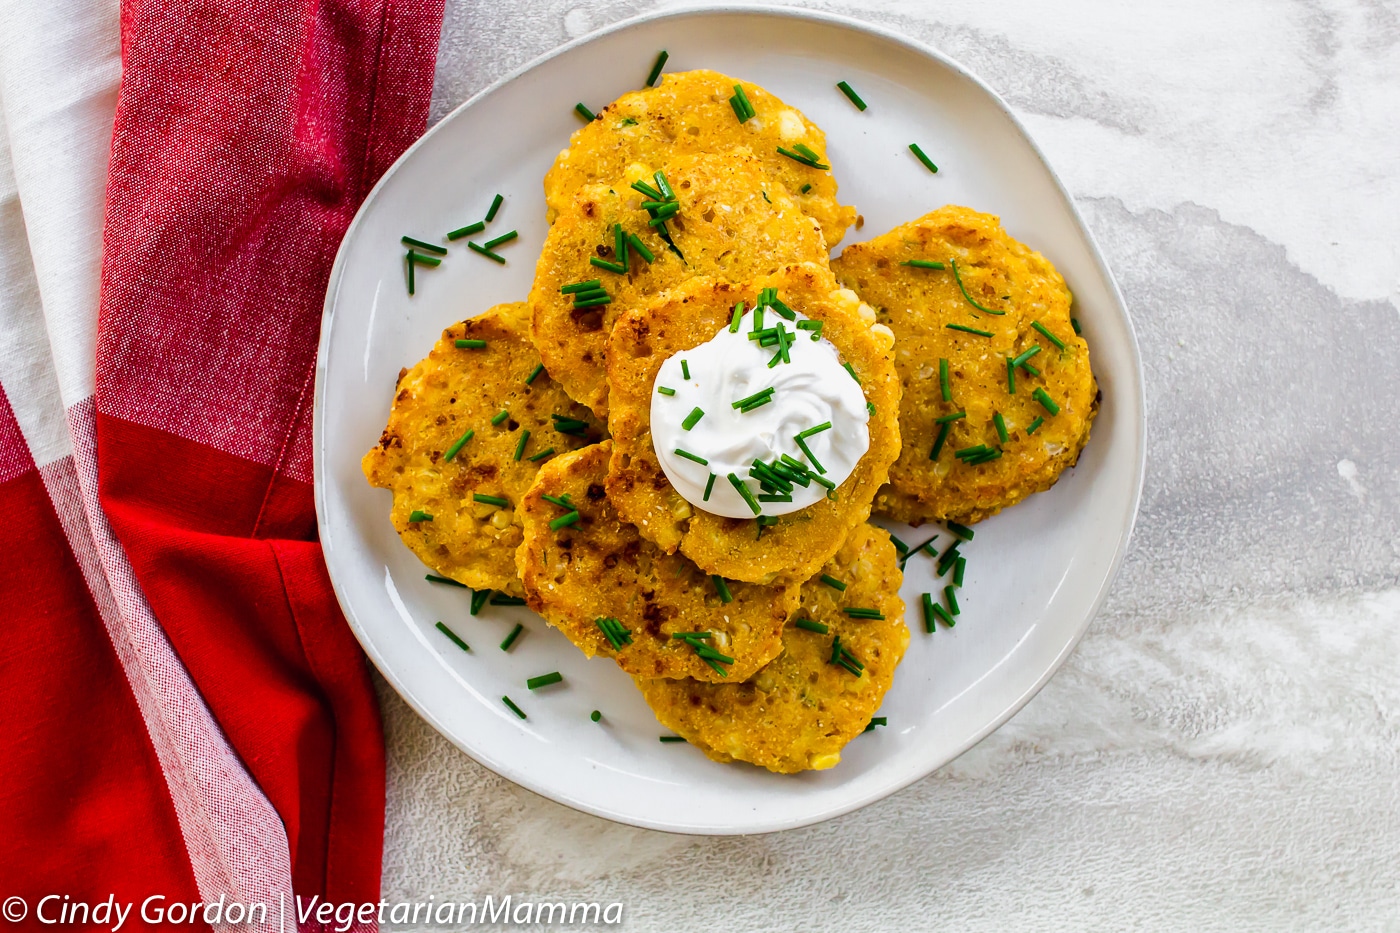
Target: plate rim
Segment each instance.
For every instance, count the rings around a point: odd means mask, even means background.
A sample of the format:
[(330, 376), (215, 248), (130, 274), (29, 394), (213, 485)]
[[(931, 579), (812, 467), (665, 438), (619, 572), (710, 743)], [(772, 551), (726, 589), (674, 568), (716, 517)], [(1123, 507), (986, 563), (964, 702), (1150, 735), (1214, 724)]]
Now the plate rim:
[(956, 750), (941, 763), (916, 767), (867, 793), (819, 811), (758, 826), (732, 829), (684, 826), (611, 810), (543, 785), (518, 768), (460, 742), (401, 679), (392, 676), (338, 582), (328, 560), (324, 561), (337, 601), (356, 640), (389, 686), (431, 727), (472, 760), (529, 791), (569, 808), (625, 825), (674, 834), (705, 836), (756, 835), (791, 830), (826, 822), (890, 797), (957, 759), (1011, 719), (1060, 671), (1099, 613), (1121, 570), (1140, 511), (1146, 464), (1146, 388), (1138, 338), (1127, 304), (1097, 241), (1060, 176), (1025, 125), (998, 92), (954, 58), (925, 43), (881, 25), (833, 12), (767, 4), (687, 3), (634, 16), (577, 37), (524, 63), (457, 105), (404, 150), (369, 190), (343, 234), (329, 275), (321, 319), (314, 378), (312, 423), (313, 489), (319, 544), (329, 552), (325, 465), (323, 450), (326, 371), (334, 306), (340, 293), (349, 243), (383, 189), (416, 151), (463, 110), (548, 62), (585, 45), (644, 24), (696, 16), (768, 16), (807, 21), (847, 29), (899, 45), (946, 68), (981, 91), (1021, 135), (1048, 174), (1056, 192), (1082, 232), (1091, 257), (1110, 294), (1125, 330), (1136, 391), (1129, 397), (1115, 396), (1131, 419), (1135, 473), (1126, 522), (1121, 528), (1113, 559), (1081, 623), (1033, 684), (1010, 700), (984, 727), (956, 746)]

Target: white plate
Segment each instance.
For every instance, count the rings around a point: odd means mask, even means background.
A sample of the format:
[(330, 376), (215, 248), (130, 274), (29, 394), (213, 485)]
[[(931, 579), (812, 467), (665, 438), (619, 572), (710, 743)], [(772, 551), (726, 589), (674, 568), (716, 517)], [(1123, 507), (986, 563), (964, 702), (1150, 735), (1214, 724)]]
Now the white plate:
[[(553, 800), (611, 819), (668, 831), (714, 834), (763, 832), (811, 824), (874, 802), (953, 759), (1009, 718), (1048, 680), (1083, 634), (1121, 560), (1136, 512), (1144, 460), (1143, 390), (1135, 338), (1120, 296), (1090, 235), (1055, 175), (1002, 100), (961, 67), (932, 50), (864, 23), (794, 10), (749, 8), (670, 11), (617, 26), (561, 49), (474, 97), (431, 130), (389, 170), (367, 199), (344, 239), (331, 277), (324, 318), (315, 399), (315, 490), (325, 558), (346, 616), (369, 656), (404, 698), (439, 731), (483, 765)], [(1010, 233), (1046, 254), (1063, 273), (1074, 294), (1104, 398), (1091, 441), (1077, 466), (1051, 490), (975, 527), (958, 628), (927, 636), (918, 617), (918, 595), (936, 585), (927, 559), (912, 558), (902, 594), (910, 607), (911, 646), (881, 711), (890, 724), (847, 745), (840, 766), (825, 772), (780, 777), (750, 766), (713, 764), (692, 746), (660, 743), (661, 729), (624, 673), (605, 660), (591, 661), (525, 609), (493, 607), (471, 618), (465, 591), (424, 582), (425, 569), (400, 542), (388, 519), (389, 493), (368, 487), (358, 464), (385, 424), (396, 374), (426, 354), (444, 326), (500, 302), (525, 299), (546, 229), (541, 178), (579, 121), (571, 108), (581, 99), (596, 108), (642, 83), (661, 48), (670, 52), (667, 71), (709, 67), (758, 83), (799, 108), (824, 129), (843, 200), (862, 210), (865, 228), (847, 232), (847, 243), (874, 235), (948, 202), (999, 214)], [(510, 262), (502, 268), (455, 245), (441, 268), (419, 273), (417, 297), (405, 294), (399, 236), (431, 238), (481, 217), (498, 190), (507, 198), (491, 232), (519, 229), (520, 239), (500, 249)], [(566, 683), (531, 695), (524, 679), (558, 669)], [(833, 86), (848, 79), (871, 107), (860, 114)], [(940, 173), (930, 175), (906, 149), (915, 140), (938, 162)], [(440, 619), (473, 647), (464, 654), (433, 628)], [(496, 646), (517, 621), (527, 630), (508, 654)], [(938, 529), (894, 530), (912, 544)], [(522, 722), (503, 706), (507, 693), (529, 714)]]

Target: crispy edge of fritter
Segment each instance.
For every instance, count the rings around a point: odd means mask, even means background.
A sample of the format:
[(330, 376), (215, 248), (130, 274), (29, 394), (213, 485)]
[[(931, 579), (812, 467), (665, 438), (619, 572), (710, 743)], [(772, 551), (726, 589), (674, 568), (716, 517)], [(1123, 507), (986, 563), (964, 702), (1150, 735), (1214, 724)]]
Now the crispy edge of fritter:
[[(873, 324), (873, 311), (861, 309), (854, 293), (839, 288), (827, 268), (806, 262), (741, 286), (695, 278), (648, 304), (620, 315), (610, 342), (609, 380), (614, 400), (608, 425), (615, 441), (607, 488), (620, 514), (666, 551), (680, 550), (708, 572), (757, 582), (806, 580), (836, 551), (849, 532), (868, 518), (875, 493), (884, 483), (900, 449), (897, 415), (900, 389), (891, 358), (889, 331)], [(849, 477), (835, 490), (836, 501), (829, 498), (782, 517), (756, 535), (753, 520), (722, 517), (693, 507), (669, 484), (654, 452), (650, 430), (651, 388), (661, 365), (669, 356), (708, 341), (728, 323), (734, 302), (742, 299), (750, 306), (759, 290), (773, 286), (788, 304), (824, 324), (822, 333), (856, 372), (867, 400), (876, 406), (869, 423), (869, 448)]]

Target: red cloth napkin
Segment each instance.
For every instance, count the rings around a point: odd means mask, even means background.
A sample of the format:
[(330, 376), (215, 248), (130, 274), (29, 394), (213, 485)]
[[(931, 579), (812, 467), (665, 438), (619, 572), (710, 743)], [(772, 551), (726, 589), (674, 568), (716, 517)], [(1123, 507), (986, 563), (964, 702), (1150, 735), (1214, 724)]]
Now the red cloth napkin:
[[(372, 901), (378, 898), (383, 825), (384, 757), (380, 721), (364, 658), (338, 610), (315, 538), (310, 441), (313, 371), (325, 286), (338, 244), (353, 214), (377, 178), (425, 127), (444, 0), (307, 0), (297, 3), (125, 0), (122, 10), (123, 73), (110, 164), (97, 358), (96, 419), (100, 499), (143, 592), (217, 723), (286, 826), (296, 894), (338, 901)], [(170, 842), (154, 827), (135, 836), (161, 846)], [(85, 863), (85, 872), (107, 871), (110, 853)], [(63, 610), (81, 622), (82, 606)]]

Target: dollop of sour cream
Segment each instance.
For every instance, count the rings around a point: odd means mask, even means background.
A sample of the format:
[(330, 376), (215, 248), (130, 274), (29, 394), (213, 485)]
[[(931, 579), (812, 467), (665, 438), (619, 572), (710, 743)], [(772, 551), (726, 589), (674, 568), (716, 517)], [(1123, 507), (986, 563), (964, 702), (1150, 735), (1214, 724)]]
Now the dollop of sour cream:
[[(790, 502), (758, 501), (763, 492), (750, 471), (755, 459), (769, 464), (787, 454), (836, 487), (846, 480), (869, 447), (867, 402), (858, 381), (843, 367), (837, 349), (825, 338), (812, 339), (812, 331), (794, 328), (808, 317), (798, 312), (790, 322), (768, 307), (763, 320), (764, 328), (782, 324), (793, 336), (787, 361), (768, 366), (779, 347), (763, 347), (748, 335), (754, 330), (754, 310), (743, 314), (737, 332), (725, 325), (710, 341), (671, 356), (661, 366), (653, 386), (650, 429), (660, 465), (674, 488), (694, 507), (725, 517), (755, 518), (752, 508), (728, 477), (732, 474), (743, 481), (766, 517), (787, 514), (812, 505), (827, 495), (827, 487), (818, 482), (794, 486)], [(734, 403), (772, 387), (771, 401), (746, 411), (735, 408)], [(799, 445), (798, 434), (828, 423), (831, 427), (805, 436)], [(704, 412), (687, 430), (684, 426), (696, 408)]]

